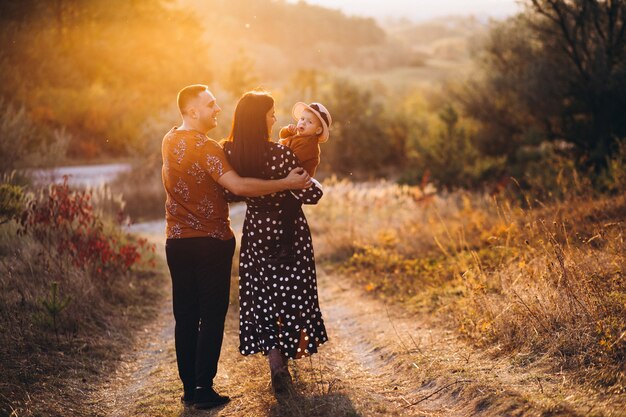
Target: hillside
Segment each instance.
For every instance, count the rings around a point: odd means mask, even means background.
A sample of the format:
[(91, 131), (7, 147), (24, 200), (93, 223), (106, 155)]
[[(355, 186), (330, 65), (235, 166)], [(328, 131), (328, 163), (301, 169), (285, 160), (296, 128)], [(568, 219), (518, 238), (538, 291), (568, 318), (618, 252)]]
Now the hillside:
[(244, 54), (252, 58), (257, 69), (263, 78), (272, 78), (287, 71), (303, 68), (327, 69), (337, 67), (360, 67), (379, 68), (400, 64), (406, 61), (406, 54), (400, 44), (390, 40), (385, 32), (373, 19), (347, 16), (340, 11), (300, 2), (294, 4), (283, 1), (255, 0), (235, 0), (231, 1), (217, 0), (206, 1), (198, 0), (181, 0), (181, 5), (193, 11), (193, 15), (200, 16), (206, 37), (211, 46), (211, 53), (223, 63), (230, 62), (239, 55)]
[(488, 23), (472, 16), (448, 16), (417, 23), (413, 23), (407, 20), (388, 20), (383, 23), (383, 27), (389, 38), (400, 43), (414, 54), (426, 59), (435, 59), (457, 61), (469, 60), (472, 45), (488, 32)]

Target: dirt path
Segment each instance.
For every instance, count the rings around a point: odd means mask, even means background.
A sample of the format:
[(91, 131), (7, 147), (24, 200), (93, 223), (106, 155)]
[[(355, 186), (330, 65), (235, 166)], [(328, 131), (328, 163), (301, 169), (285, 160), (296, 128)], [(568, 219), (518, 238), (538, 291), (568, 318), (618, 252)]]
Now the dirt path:
[(271, 394), (268, 366), (260, 355), (245, 358), (238, 354), (238, 309), (232, 304), (228, 316), (219, 372), (215, 382), (217, 390), (231, 396), (232, 402), (218, 410), (204, 412), (184, 409), (178, 402), (181, 389), (177, 374), (173, 338), (173, 322), (170, 299), (165, 300), (162, 308), (138, 345), (132, 347), (116, 373), (91, 400), (109, 410), (105, 416), (193, 416), (197, 415), (238, 416), (463, 416), (475, 415), (498, 416), (626, 416), (626, 398), (613, 398), (611, 407), (605, 405), (607, 399), (592, 391), (584, 391), (571, 383), (565, 373), (551, 374), (539, 365), (523, 368), (523, 355), (516, 359), (495, 359), (493, 352), (477, 350), (460, 341), (455, 334), (429, 323), (428, 318), (410, 317), (398, 306), (385, 304), (354, 288), (348, 278), (322, 271), (319, 277), (320, 302), (330, 339), (320, 350), (319, 354), (291, 365), (299, 396), (278, 404)]

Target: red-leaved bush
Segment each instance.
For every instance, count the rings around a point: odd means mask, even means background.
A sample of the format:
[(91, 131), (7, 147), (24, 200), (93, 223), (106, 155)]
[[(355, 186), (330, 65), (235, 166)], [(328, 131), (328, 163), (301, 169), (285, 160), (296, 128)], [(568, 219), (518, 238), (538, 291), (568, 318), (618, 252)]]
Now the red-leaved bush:
[[(101, 217), (94, 210), (92, 202), (92, 192), (88, 190), (70, 190), (66, 176), (63, 183), (52, 185), (38, 197), (30, 201), (20, 220), (20, 233), (31, 236), (42, 243), (48, 265), (53, 266), (60, 272), (70, 263), (90, 273), (92, 277), (109, 281), (130, 271), (133, 267), (144, 264), (154, 265), (153, 254), (155, 250), (154, 245), (148, 243), (146, 239), (139, 238), (123, 233), (119, 227), (107, 226)], [(124, 218), (120, 211), (118, 223)]]

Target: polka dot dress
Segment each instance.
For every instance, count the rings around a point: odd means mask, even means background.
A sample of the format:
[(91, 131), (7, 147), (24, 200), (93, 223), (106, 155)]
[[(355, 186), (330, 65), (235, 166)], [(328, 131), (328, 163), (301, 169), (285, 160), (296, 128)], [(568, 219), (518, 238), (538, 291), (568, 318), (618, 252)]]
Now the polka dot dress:
[[(241, 243), (239, 288), (240, 296), (240, 351), (244, 356), (260, 352), (266, 355), (270, 349), (277, 348), (287, 357), (294, 359), (316, 353), (319, 345), (328, 340), (318, 302), (315, 262), (309, 226), (301, 209), (296, 222), (296, 235), (293, 241), (296, 263), (281, 265), (267, 263), (268, 255), (276, 252), (280, 236), (283, 232), (281, 202), (286, 198), (292, 198), (285, 192), (265, 196), (245, 199), (247, 206)], [(299, 166), (298, 160), (288, 147), (272, 143), (267, 164), (271, 179), (283, 178), (294, 168)], [(316, 204), (322, 195), (321, 189), (314, 185), (310, 188), (291, 193), (304, 204)], [(229, 156), (229, 143), (224, 149)]]

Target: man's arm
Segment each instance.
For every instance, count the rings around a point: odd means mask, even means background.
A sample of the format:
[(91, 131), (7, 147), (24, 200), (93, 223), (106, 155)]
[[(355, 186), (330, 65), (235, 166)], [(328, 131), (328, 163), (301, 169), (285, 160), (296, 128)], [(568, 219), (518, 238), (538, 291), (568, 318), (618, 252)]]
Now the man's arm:
[(220, 177), (217, 182), (232, 193), (246, 197), (255, 197), (259, 196), (287, 190), (298, 190), (308, 188), (312, 185), (311, 179), (307, 172), (302, 168), (296, 168), (291, 171), (287, 177), (275, 180), (265, 180), (247, 177), (241, 177), (233, 170), (227, 172)]
[(313, 178), (312, 179), (313, 184), (310, 188), (299, 190), (290, 191), (298, 200), (304, 204), (317, 204), (323, 195), (323, 189), (321, 184)]

